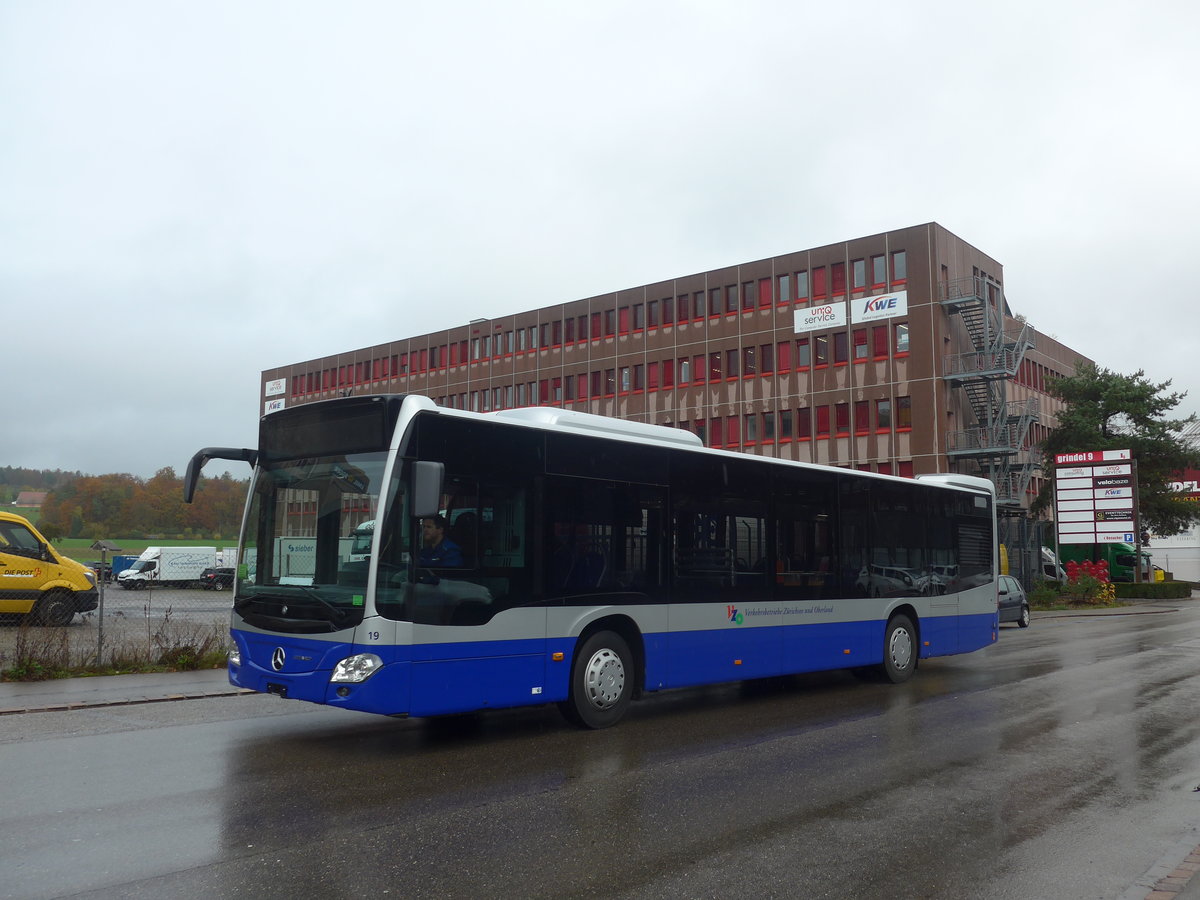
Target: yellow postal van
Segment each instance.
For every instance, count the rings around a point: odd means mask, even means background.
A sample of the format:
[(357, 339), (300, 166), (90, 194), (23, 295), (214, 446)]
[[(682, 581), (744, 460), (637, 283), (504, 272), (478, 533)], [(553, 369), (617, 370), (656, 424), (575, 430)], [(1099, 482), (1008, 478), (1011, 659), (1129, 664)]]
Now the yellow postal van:
[(0, 614), (30, 614), (40, 624), (57, 626), (68, 625), (76, 613), (96, 609), (98, 602), (94, 571), (59, 554), (28, 520), (16, 514), (0, 511)]

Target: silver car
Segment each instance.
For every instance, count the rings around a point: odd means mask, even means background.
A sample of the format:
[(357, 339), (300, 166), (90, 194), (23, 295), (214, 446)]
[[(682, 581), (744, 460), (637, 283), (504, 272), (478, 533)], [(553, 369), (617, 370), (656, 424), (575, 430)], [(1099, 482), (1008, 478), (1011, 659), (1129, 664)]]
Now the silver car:
[(1019, 581), (1011, 576), (1001, 575), (999, 579), (999, 622), (1017, 622), (1022, 629), (1030, 625), (1030, 612), (1027, 598), (1024, 590)]

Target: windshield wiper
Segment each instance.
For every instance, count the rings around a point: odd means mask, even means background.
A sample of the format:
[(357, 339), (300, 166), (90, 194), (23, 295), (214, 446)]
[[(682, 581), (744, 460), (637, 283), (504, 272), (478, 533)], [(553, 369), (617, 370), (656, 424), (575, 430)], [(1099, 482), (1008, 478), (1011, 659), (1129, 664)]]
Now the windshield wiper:
[(286, 586), (275, 586), (286, 588), (287, 593), (258, 590), (248, 595), (239, 595), (235, 608), (240, 612), (256, 603), (267, 601), (276, 601), (286, 605), (294, 600), (292, 591), (299, 591), (305, 597), (314, 601), (328, 611), (331, 621), (338, 626), (343, 625), (350, 617), (350, 611), (337, 606), (324, 598), (316, 591), (310, 587), (303, 585), (288, 585)]
[(301, 585), (297, 585), (301, 592), (323, 606), (330, 612), (332, 621), (338, 625), (342, 625), (348, 618), (347, 611), (329, 602), (313, 589), (307, 586)]

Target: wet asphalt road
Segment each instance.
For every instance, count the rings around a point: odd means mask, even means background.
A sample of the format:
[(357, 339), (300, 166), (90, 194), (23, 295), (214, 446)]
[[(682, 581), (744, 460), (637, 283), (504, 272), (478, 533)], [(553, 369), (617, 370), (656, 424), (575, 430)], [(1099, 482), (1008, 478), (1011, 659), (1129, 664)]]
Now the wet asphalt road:
[(1167, 612), (1123, 616), (1037, 619), (1029, 630), (1003, 626), (998, 645), (980, 653), (923, 663), (914, 681), (900, 686), (864, 683), (842, 673), (652, 695), (615, 729), (586, 733), (567, 726), (552, 708), (509, 711), (446, 721), (390, 720), (253, 695), (0, 716), (0, 897), (360, 897), (711, 897), (1144, 898), (1161, 869), (1200, 840), (1200, 600)]

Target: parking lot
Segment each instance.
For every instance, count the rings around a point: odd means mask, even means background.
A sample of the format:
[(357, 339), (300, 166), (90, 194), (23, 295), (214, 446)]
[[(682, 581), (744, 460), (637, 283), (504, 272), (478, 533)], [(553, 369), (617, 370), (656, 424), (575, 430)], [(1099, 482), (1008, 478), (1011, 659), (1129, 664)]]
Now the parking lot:
[(105, 660), (139, 657), (154, 659), (165, 650), (183, 645), (197, 645), (209, 639), (226, 646), (232, 595), (230, 591), (216, 591), (197, 588), (149, 588), (141, 590), (127, 590), (108, 582), (104, 587), (103, 608), (76, 616), (66, 628), (33, 626), (15, 616), (0, 623), (0, 670), (9, 667), (18, 654), (19, 647), (39, 647), (62, 655), (64, 664), (79, 665), (93, 662), (101, 649)]

